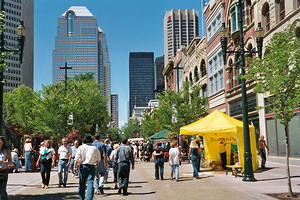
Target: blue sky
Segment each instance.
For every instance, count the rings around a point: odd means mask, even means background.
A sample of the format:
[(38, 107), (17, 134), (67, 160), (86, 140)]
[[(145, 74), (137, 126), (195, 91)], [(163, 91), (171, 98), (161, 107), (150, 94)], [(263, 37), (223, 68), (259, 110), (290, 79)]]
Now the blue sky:
[(127, 121), (128, 93), (128, 64), (129, 52), (148, 51), (153, 51), (156, 57), (163, 55), (163, 19), (166, 10), (175, 9), (196, 9), (200, 12), (201, 0), (35, 0), (35, 15), (34, 68), (34, 89), (39, 90), (43, 85), (51, 84), (52, 80), (52, 51), (54, 47), (54, 38), (56, 34), (57, 20), (70, 6), (86, 6), (96, 18), (99, 26), (106, 33), (111, 64), (111, 83), (112, 93), (119, 93), (119, 121), (121, 126)]

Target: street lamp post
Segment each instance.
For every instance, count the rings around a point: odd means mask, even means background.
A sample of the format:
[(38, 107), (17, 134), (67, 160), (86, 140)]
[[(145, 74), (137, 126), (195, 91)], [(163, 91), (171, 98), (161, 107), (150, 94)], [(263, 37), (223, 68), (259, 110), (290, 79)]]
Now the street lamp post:
[[(19, 56), (19, 61), (21, 66), (23, 59), (23, 52), (25, 37), (25, 30), (24, 25), (22, 20), (20, 24), (17, 28), (18, 40), (18, 49), (6, 49), (4, 46), (4, 30), (2, 30), (0, 37), (0, 53), (2, 57), (0, 63), (0, 135), (4, 134), (3, 133), (3, 108), (4, 82), (4, 74), (5, 64), (3, 54), (3, 52), (9, 52), (20, 55)], [(1, 15), (4, 11), (4, 0), (1, 0), (1, 11), (0, 9)], [(6, 22), (4, 21), (5, 17), (3, 15), (1, 20), (1, 24), (3, 24)]]
[[(222, 24), (222, 28), (220, 32), (221, 41), (221, 45), (224, 62), (225, 65), (226, 61), (226, 53), (235, 53), (239, 59), (239, 65), (241, 69), (241, 75), (245, 75), (245, 53), (258, 53), (259, 58), (262, 58), (263, 34), (263, 30), (260, 23), (258, 23), (258, 27), (255, 32), (256, 36), (257, 47), (258, 51), (252, 50), (245, 50), (244, 47), (243, 24), (242, 6), (244, 6), (242, 0), (238, 0), (238, 14), (239, 36), (239, 50), (235, 51), (227, 51), (228, 31), (226, 27), (225, 28), (225, 23)], [(244, 176), (243, 181), (257, 181), (254, 177), (252, 165), (252, 157), (250, 145), (249, 127), (248, 118), (248, 109), (246, 89), (246, 83), (244, 77), (241, 81), (242, 95), (242, 105), (243, 123), (244, 145)]]

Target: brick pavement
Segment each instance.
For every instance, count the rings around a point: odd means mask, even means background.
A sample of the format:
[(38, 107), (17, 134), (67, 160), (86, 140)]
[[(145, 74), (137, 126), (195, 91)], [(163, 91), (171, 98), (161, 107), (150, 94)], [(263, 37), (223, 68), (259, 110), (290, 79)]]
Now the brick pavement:
[[(271, 168), (266, 171), (254, 173), (258, 181), (253, 183), (246, 183), (241, 181), (241, 177), (236, 178), (230, 175), (226, 175), (222, 172), (200, 172), (201, 179), (197, 180), (192, 178), (192, 169), (191, 164), (185, 164), (181, 166), (180, 171), (181, 182), (177, 182), (168, 180), (154, 180), (154, 163), (137, 163), (135, 171), (131, 171), (129, 189), (130, 195), (126, 197), (117, 194), (117, 190), (113, 189), (114, 185), (111, 183), (106, 184), (104, 189), (105, 195), (98, 195), (93, 199), (116, 200), (120, 199), (155, 200), (175, 199), (183, 200), (187, 199), (191, 200), (196, 199), (230, 199), (234, 200), (237, 199), (249, 200), (262, 199), (267, 200), (272, 198), (265, 194), (270, 193), (287, 192), (284, 165), (270, 162), (266, 166)], [(17, 195), (10, 195), (10, 200), (43, 200), (47, 199), (64, 200), (78, 199), (78, 179), (69, 176), (69, 183), (67, 188), (58, 188), (58, 178), (56, 172), (53, 172), (50, 183), (50, 187), (46, 190), (41, 188), (40, 181), (35, 182), (21, 191), (17, 192)], [(295, 192), (300, 192), (300, 166), (293, 166), (291, 169), (293, 178), (292, 180), (293, 186)], [(165, 167), (165, 179), (169, 179), (170, 169), (166, 162)], [(108, 181), (112, 180), (112, 174), (110, 171), (110, 176)], [(33, 175), (36, 179), (36, 174)], [(34, 182), (37, 180), (33, 178)]]

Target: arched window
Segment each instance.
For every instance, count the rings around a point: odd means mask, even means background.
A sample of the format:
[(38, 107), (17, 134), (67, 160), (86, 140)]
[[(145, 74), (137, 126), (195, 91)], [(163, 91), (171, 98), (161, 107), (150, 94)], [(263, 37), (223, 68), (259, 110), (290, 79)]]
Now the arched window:
[(202, 60), (200, 66), (201, 73), (201, 77), (203, 77), (207, 74), (206, 69), (206, 65), (204, 60)]
[(207, 86), (205, 83), (202, 87), (202, 92), (203, 98), (206, 98), (207, 96)]
[(248, 23), (249, 26), (253, 21), (253, 9), (252, 5), (251, 0), (247, 0), (246, 2), (247, 12), (246, 10), (247, 14), (246, 12), (248, 19), (247, 21)]
[(275, 1), (276, 3), (277, 16), (279, 17), (279, 21), (283, 20), (285, 17), (285, 1), (283, 0), (277, 0)]
[(263, 5), (262, 12), (262, 13), (264, 21), (264, 26), (266, 27), (264, 27), (266, 31), (269, 31), (270, 29), (270, 14), (269, 5), (270, 4), (266, 3)]
[(193, 82), (192, 73), (191, 71), (189, 75), (190, 83), (192, 86), (193, 84)]
[(71, 12), (70, 11), (67, 15), (67, 31), (68, 37), (71, 37), (73, 32), (73, 26), (74, 14)]
[(196, 82), (199, 80), (199, 76), (198, 67), (196, 66), (194, 70), (195, 83)]
[(188, 78), (187, 76), (185, 81), (188, 82)]

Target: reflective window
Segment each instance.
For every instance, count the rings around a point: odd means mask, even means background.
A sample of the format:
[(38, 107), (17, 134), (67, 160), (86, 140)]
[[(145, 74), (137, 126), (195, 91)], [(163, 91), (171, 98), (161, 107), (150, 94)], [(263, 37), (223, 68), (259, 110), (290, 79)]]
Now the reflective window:
[(71, 37), (73, 32), (73, 21), (74, 17), (73, 13), (69, 12), (68, 15), (68, 28), (67, 26), (68, 30), (68, 37)]

